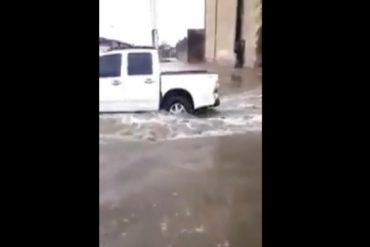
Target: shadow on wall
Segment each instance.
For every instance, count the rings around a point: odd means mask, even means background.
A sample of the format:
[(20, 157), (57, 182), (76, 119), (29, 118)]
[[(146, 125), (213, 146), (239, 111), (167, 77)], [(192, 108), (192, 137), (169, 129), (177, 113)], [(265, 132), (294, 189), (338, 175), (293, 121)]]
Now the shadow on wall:
[(262, 27), (261, 25), (257, 32), (257, 38), (258, 36), (256, 51), (257, 55), (257, 59), (256, 63), (257, 67), (262, 67)]

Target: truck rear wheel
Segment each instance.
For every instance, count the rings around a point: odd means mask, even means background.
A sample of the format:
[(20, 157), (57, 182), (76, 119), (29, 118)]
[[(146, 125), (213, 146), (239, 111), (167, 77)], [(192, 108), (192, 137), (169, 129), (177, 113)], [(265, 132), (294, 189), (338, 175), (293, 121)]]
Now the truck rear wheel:
[(176, 97), (168, 99), (166, 103), (165, 101), (164, 108), (165, 110), (172, 114), (176, 115), (183, 114), (187, 113), (190, 114), (193, 112), (193, 108), (190, 101), (185, 98), (180, 96), (181, 97)]

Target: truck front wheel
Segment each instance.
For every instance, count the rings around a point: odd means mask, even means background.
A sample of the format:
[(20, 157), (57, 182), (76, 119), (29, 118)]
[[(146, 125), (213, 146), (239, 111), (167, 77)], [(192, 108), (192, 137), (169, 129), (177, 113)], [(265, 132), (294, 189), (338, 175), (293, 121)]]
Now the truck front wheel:
[(188, 113), (189, 114), (193, 113), (193, 109), (190, 101), (183, 97), (180, 96), (180, 97), (169, 98), (164, 104), (164, 109), (170, 113), (175, 115)]

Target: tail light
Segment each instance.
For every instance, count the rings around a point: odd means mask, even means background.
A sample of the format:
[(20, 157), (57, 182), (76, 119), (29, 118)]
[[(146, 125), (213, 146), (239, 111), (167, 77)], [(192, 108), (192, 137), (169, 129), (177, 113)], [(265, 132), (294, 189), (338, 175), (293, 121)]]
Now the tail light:
[(218, 96), (218, 92), (220, 85), (218, 80), (217, 79), (214, 91), (215, 96)]
[(217, 79), (215, 87), (214, 92), (218, 92), (219, 87), (220, 89), (220, 84), (218, 78)]

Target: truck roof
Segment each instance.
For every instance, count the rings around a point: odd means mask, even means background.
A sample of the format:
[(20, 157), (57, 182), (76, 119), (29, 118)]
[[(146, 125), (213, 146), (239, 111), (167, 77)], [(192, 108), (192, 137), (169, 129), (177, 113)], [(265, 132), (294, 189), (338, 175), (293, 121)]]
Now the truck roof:
[(119, 54), (126, 53), (132, 51), (141, 52), (139, 51), (145, 52), (152, 51), (156, 51), (156, 49), (155, 47), (145, 46), (133, 46), (135, 47), (121, 48), (117, 48), (109, 50), (105, 52), (100, 52), (99, 55), (114, 54)]

